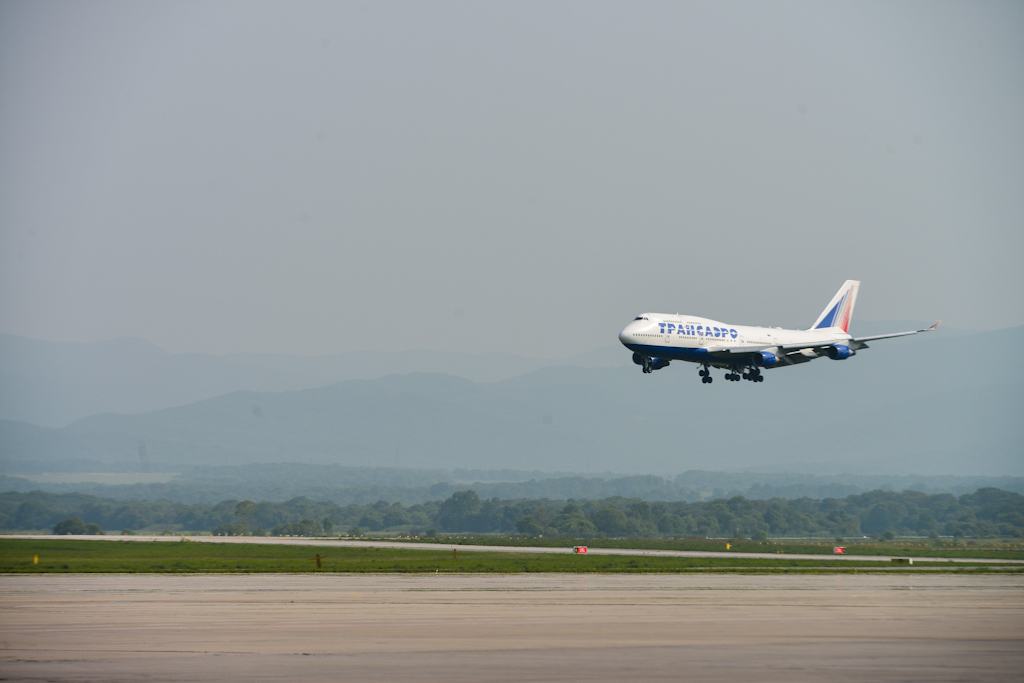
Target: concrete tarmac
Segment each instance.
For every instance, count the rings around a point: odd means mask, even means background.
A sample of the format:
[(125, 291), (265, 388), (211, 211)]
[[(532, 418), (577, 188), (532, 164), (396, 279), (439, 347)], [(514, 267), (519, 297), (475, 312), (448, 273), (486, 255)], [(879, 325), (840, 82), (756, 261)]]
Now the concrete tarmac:
[(1018, 575), (928, 574), (813, 575), (699, 574), (669, 575), (343, 575), (152, 575), (41, 574), (0, 576), (0, 679), (20, 681), (164, 681), (277, 680), (414, 681), (767, 681), (1004, 681), (1024, 679), (1024, 577)]

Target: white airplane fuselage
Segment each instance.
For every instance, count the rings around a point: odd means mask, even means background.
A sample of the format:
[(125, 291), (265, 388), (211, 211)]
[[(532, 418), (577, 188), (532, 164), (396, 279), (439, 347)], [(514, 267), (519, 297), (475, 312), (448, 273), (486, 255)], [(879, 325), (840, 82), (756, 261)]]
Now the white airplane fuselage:
[[(754, 327), (728, 324), (710, 319), (694, 316), (651, 313), (645, 313), (626, 326), (619, 334), (619, 340), (631, 351), (652, 357), (703, 363), (709, 360), (713, 366), (720, 348), (736, 348), (754, 346), (774, 347), (796, 343), (832, 343), (852, 339), (850, 334), (828, 330), (794, 330), (771, 327)], [(731, 363), (723, 362), (722, 367), (727, 367)]]
[(702, 365), (701, 375), (705, 383), (711, 383), (710, 367), (729, 369), (726, 379), (738, 382), (739, 378), (762, 382), (761, 370), (803, 363), (824, 356), (837, 360), (846, 360), (867, 347), (867, 341), (911, 335), (936, 329), (938, 323), (927, 329), (857, 338), (849, 334), (849, 326), (860, 285), (859, 281), (848, 280), (843, 285), (809, 329), (801, 330), (733, 325), (697, 316), (676, 314), (646, 313), (638, 316), (619, 333), (619, 341), (633, 353), (633, 360), (648, 373), (665, 367), (672, 361), (684, 361)]

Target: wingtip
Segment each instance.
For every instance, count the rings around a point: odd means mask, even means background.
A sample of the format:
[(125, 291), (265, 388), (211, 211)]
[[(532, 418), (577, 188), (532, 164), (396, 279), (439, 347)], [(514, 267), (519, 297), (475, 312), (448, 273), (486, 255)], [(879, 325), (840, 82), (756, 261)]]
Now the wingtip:
[(926, 328), (930, 331), (937, 330), (940, 325), (942, 321), (941, 319), (931, 326), (932, 327)]

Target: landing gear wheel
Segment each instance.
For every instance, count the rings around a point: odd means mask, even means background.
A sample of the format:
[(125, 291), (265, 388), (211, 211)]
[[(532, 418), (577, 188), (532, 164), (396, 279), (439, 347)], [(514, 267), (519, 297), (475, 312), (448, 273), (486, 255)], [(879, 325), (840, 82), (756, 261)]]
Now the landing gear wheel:
[(697, 373), (702, 377), (706, 377), (708, 374), (707, 370), (702, 369)]

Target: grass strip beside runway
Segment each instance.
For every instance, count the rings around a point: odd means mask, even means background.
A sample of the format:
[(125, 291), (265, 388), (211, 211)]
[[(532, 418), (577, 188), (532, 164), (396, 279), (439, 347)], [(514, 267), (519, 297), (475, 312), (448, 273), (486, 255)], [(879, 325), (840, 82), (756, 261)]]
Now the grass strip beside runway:
[(950, 557), (1024, 560), (1024, 546), (1020, 539), (992, 539), (980, 542), (970, 541), (971, 545), (948, 543), (936, 544), (925, 539), (898, 539), (887, 541), (805, 541), (792, 539), (763, 541), (728, 539), (638, 539), (631, 538), (568, 539), (446, 536), (437, 538), (401, 539), (406, 542), (414, 541), (425, 544), (458, 545), (488, 545), (514, 547), (523, 546), (565, 547), (569, 545), (586, 545), (592, 548), (620, 548), (680, 551), (719, 552), (727, 550), (726, 543), (733, 552), (832, 555), (836, 545), (845, 547), (847, 555), (874, 556)]
[[(333, 547), (181, 542), (81, 541), (54, 539), (2, 539), (0, 543), (0, 573), (239, 573), (260, 572), (299, 573), (303, 572), (402, 573), (465, 572), (476, 573), (563, 572), (621, 573), (711, 571), (774, 572), (791, 570), (825, 572), (843, 572), (857, 570), (894, 570), (890, 562), (859, 561), (740, 558), (724, 558), (587, 555), (560, 554), (463, 552), (454, 557), (451, 549), (441, 550), (425, 547), (421, 550)], [(935, 568), (952, 571), (979, 571), (1024, 572), (1023, 567), (926, 564), (895, 569), (907, 571)], [(317, 568), (316, 556), (320, 553), (322, 568)]]

